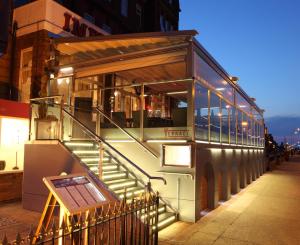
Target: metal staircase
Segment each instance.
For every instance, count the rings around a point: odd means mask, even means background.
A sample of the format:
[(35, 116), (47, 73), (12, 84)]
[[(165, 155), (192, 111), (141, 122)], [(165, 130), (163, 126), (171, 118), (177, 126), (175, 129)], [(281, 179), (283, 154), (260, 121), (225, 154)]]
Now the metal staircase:
[[(102, 173), (101, 180), (106, 184), (108, 188), (118, 196), (120, 200), (124, 199), (125, 195), (128, 202), (131, 202), (132, 198), (139, 198), (139, 196), (147, 190), (147, 185), (140, 179), (131, 171), (119, 160), (112, 154), (110, 150), (104, 147), (102, 162)], [(64, 145), (83, 163), (96, 175), (99, 176), (99, 167), (100, 153), (99, 144), (96, 142), (87, 140), (83, 140), (75, 141), (73, 140), (64, 142)], [(168, 226), (177, 220), (177, 213), (169, 207), (161, 200), (159, 209), (158, 210), (159, 216), (158, 229), (160, 230)], [(154, 216), (156, 214), (154, 213), (149, 214)]]
[[(121, 127), (107, 115), (98, 108), (93, 108), (92, 112), (65, 105), (63, 99), (62, 95), (31, 99), (31, 109), (32, 121), (37, 113), (40, 106), (46, 106), (51, 114), (59, 119), (59, 139), (70, 152), (91, 172), (101, 179), (108, 188), (121, 200), (126, 197), (126, 201), (131, 202), (133, 198), (137, 200), (147, 192), (154, 192), (151, 187), (151, 180), (157, 180), (162, 181), (166, 184), (165, 178), (150, 175), (137, 164), (133, 162), (107, 142), (106, 140), (96, 133), (96, 130), (89, 127), (87, 119), (93, 114), (104, 119), (112, 124), (116, 130), (118, 130), (136, 142), (142, 149), (156, 158), (158, 157), (155, 152), (133, 136), (125, 129)], [(160, 230), (177, 221), (178, 216), (178, 212), (160, 198), (160, 205), (158, 210), (158, 222), (157, 227), (152, 228)], [(78, 111), (79, 109), (81, 113), (86, 113), (83, 121), (78, 118), (74, 112)], [(146, 214), (154, 217), (157, 213), (153, 211), (150, 213), (141, 215), (147, 218)], [(80, 137), (74, 135), (79, 132)]]

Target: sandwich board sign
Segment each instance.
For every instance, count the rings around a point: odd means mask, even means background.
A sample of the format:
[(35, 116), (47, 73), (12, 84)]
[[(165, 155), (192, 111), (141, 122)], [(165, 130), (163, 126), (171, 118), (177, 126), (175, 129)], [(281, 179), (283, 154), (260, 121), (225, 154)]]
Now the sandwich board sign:
[(80, 174), (64, 175), (48, 177), (42, 179), (50, 192), (46, 203), (38, 226), (36, 232), (36, 237), (40, 232), (42, 227), (46, 228), (49, 226), (56, 204), (58, 203), (60, 208), (59, 215), (59, 224), (62, 224), (62, 222), (67, 222), (67, 216), (83, 214), (88, 215), (89, 211), (102, 206), (109, 203), (111, 199), (108, 194), (107, 190), (102, 190), (92, 179), (92, 178), (85, 173)]

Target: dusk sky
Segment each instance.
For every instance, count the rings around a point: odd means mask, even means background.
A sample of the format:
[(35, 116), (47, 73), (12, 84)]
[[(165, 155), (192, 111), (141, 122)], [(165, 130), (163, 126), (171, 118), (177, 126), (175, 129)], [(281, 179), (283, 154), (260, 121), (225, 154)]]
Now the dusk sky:
[(225, 69), (230, 75), (240, 77), (239, 83), (242, 87), (251, 97), (255, 97), (259, 106), (266, 110), (265, 117), (276, 116), (300, 116), (300, 0), (211, 0), (207, 1), (201, 0), (180, 0), (181, 6), (180, 29), (196, 29), (199, 33), (197, 38)]

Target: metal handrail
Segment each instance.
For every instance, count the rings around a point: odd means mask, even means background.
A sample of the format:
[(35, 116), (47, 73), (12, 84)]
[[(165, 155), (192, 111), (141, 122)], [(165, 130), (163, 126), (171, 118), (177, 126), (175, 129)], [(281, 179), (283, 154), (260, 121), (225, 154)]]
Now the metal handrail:
[(156, 158), (159, 158), (159, 156), (148, 147), (142, 142), (136, 138), (132, 135), (126, 130), (119, 125), (112, 119), (107, 115), (102, 110), (97, 107), (95, 107), (96, 111), (98, 112), (111, 122), (112, 124), (118, 128), (124, 133), (136, 142), (141, 146), (153, 156)]
[(30, 99), (30, 101), (36, 101), (50, 99), (59, 98), (63, 98), (63, 95), (52, 95), (54, 96), (49, 96), (34, 98)]
[(107, 146), (124, 159), (135, 168), (148, 178), (149, 180), (154, 179), (163, 181), (166, 186), (167, 182), (165, 178), (156, 176), (152, 176), (150, 175), (137, 165), (134, 163), (120, 152), (111, 145), (104, 140), (103, 138), (96, 134), (87, 127), (79, 120), (76, 118), (69, 112), (63, 108), (63, 112), (70, 116), (73, 120), (77, 122), (82, 128), (94, 137), (97, 141), (101, 142)]

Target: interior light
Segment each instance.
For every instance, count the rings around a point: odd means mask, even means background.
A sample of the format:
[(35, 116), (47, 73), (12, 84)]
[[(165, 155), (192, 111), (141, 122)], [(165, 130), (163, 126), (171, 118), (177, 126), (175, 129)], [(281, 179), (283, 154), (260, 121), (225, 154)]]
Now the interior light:
[(65, 68), (61, 68), (59, 71), (64, 74), (68, 74), (73, 73), (73, 69), (74, 71), (73, 67), (63, 67)]
[(168, 92), (165, 94), (170, 95), (182, 94), (186, 94), (189, 92), (187, 91), (177, 91), (173, 92)]
[(114, 96), (116, 96), (120, 93), (117, 91), (118, 90), (114, 91)]
[(248, 122), (247, 121), (243, 121), (242, 124), (242, 126), (248, 126)]
[(244, 105), (239, 105), (240, 108), (246, 108), (248, 106)]
[(57, 80), (58, 85), (60, 85), (63, 81), (64, 80), (60, 78), (58, 79)]
[(52, 73), (50, 73), (50, 79), (54, 79), (54, 74)]
[(226, 105), (226, 108), (229, 109), (230, 107), (230, 105)]
[(226, 89), (224, 88), (220, 87), (222, 88), (216, 88), (217, 91), (224, 91)]
[(185, 143), (188, 141), (186, 140), (147, 140), (147, 143)]
[(66, 78), (66, 83), (69, 84), (70, 80), (69, 78)]

